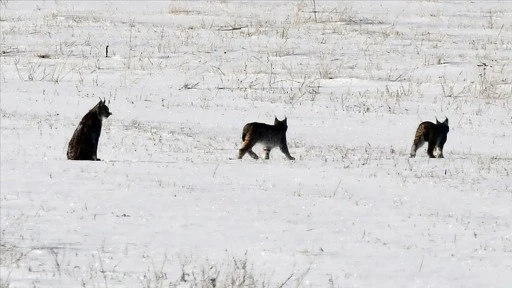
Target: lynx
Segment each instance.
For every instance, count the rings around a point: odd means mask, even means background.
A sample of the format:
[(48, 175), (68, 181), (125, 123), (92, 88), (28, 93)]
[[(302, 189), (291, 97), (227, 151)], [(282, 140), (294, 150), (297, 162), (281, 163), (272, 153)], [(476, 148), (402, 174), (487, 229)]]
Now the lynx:
[[(422, 122), (418, 127), (415, 136), (413, 144), (411, 150), (410, 157), (413, 158), (416, 156), (416, 151), (426, 142), (428, 142), (427, 152), (430, 158), (444, 158), (443, 153), (443, 147), (447, 139), (447, 135), (449, 131), (448, 118), (446, 118), (444, 122), (439, 122), (436, 117), (436, 122), (435, 124), (429, 121)], [(437, 156), (434, 155), (434, 150), (439, 150)]]
[(112, 114), (105, 103), (105, 100), (100, 100), (100, 102), (96, 105), (83, 117), (75, 131), (69, 143), (67, 153), (67, 158), (70, 160), (86, 160), (99, 161), (97, 154), (98, 143), (101, 132), (103, 118), (107, 118)]
[(286, 133), (288, 128), (287, 123), (287, 119), (285, 116), (284, 120), (280, 121), (275, 117), (274, 125), (270, 125), (263, 123), (254, 122), (246, 124), (243, 128), (242, 139), (242, 147), (239, 151), (238, 159), (241, 159), (247, 152), (254, 160), (259, 158), (257, 154), (253, 152), (252, 147), (258, 143), (264, 145), (265, 159), (269, 159), (271, 149), (278, 146), (284, 155), (290, 160), (295, 160), (295, 158), (290, 155), (287, 144), (286, 137)]

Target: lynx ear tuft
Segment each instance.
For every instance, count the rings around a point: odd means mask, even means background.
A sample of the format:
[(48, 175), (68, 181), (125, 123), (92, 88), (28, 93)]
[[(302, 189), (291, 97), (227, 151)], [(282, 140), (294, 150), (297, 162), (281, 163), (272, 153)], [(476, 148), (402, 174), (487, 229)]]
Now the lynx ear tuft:
[(445, 115), (445, 121), (443, 123), (447, 125), (448, 125), (448, 121), (449, 122), (447, 117)]
[(436, 124), (440, 124), (440, 123), (437, 118), (438, 117), (435, 117), (436, 121)]

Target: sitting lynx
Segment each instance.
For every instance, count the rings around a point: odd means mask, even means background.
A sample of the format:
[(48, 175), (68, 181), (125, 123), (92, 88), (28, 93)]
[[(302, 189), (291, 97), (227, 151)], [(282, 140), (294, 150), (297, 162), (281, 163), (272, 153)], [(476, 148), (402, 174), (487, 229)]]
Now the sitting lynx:
[[(416, 156), (416, 151), (426, 142), (428, 142), (427, 152), (430, 158), (444, 158), (443, 153), (443, 147), (447, 139), (447, 135), (449, 131), (448, 120), (447, 117), (443, 123), (439, 122), (436, 117), (436, 124), (429, 121), (423, 122), (418, 126), (415, 136), (413, 144), (411, 150), (410, 157), (413, 158)], [(437, 156), (434, 156), (434, 149), (440, 150)]]
[(252, 147), (258, 143), (264, 145), (265, 159), (269, 159), (271, 149), (278, 146), (280, 149), (289, 160), (295, 160), (295, 158), (290, 155), (287, 145), (286, 137), (287, 125), (287, 118), (281, 121), (279, 121), (276, 117), (273, 125), (255, 122), (249, 123), (244, 126), (242, 136), (242, 147), (239, 151), (239, 160), (247, 153), (254, 159), (260, 158), (252, 151)]
[(107, 118), (112, 115), (105, 103), (105, 100), (100, 100), (100, 102), (95, 106), (83, 117), (75, 131), (69, 143), (67, 153), (67, 158), (70, 160), (88, 160), (99, 161), (97, 154), (98, 143), (101, 132), (103, 118)]

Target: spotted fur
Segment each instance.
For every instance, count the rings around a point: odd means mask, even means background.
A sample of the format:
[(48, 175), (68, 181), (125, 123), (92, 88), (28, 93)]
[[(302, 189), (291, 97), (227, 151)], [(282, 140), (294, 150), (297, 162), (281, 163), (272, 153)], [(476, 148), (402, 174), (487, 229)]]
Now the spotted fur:
[[(430, 158), (444, 158), (443, 153), (443, 147), (447, 140), (447, 135), (449, 131), (448, 118), (446, 118), (444, 122), (439, 122), (436, 117), (436, 122), (435, 124), (429, 121), (424, 122), (420, 123), (416, 131), (415, 137), (411, 149), (410, 157), (413, 158), (416, 156), (416, 152), (426, 141), (428, 144), (427, 153)], [(438, 150), (438, 154), (434, 155), (434, 150)]]
[(259, 159), (258, 155), (252, 151), (253, 146), (259, 143), (264, 146), (265, 155), (264, 159), (269, 159), (271, 149), (275, 147), (279, 147), (283, 154), (290, 160), (295, 160), (295, 158), (290, 155), (287, 144), (286, 133), (288, 128), (287, 123), (287, 118), (281, 121), (275, 118), (274, 125), (270, 125), (263, 123), (254, 122), (246, 124), (243, 128), (242, 139), (242, 148), (240, 149), (238, 158), (240, 159), (247, 153), (254, 159)]
[(87, 160), (98, 161), (97, 154), (98, 144), (101, 132), (103, 118), (107, 118), (112, 114), (105, 103), (105, 100), (100, 100), (100, 102), (96, 105), (83, 117), (75, 131), (68, 145), (67, 156), (68, 160)]

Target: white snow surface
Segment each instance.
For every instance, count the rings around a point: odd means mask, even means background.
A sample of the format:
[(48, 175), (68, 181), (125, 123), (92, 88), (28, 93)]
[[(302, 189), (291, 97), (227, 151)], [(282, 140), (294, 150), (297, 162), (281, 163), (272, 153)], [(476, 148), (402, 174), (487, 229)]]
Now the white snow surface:
[[(1, 287), (512, 287), (512, 2), (504, 1), (124, 1), (0, 1), (1, 50)], [(241, 144), (242, 126), (248, 122), (273, 123), (275, 117), (288, 119), (288, 146), (296, 161), (288, 161), (278, 149), (272, 150), (271, 160), (235, 159)], [(97, 156), (104, 161), (67, 161), (67, 144), (82, 116), (100, 100), (105, 97), (113, 115), (104, 122)], [(408, 158), (417, 124), (436, 119), (449, 118), (450, 130), (442, 159), (429, 159), (423, 146), (415, 158)], [(262, 157), (264, 149), (257, 145), (254, 151)]]

